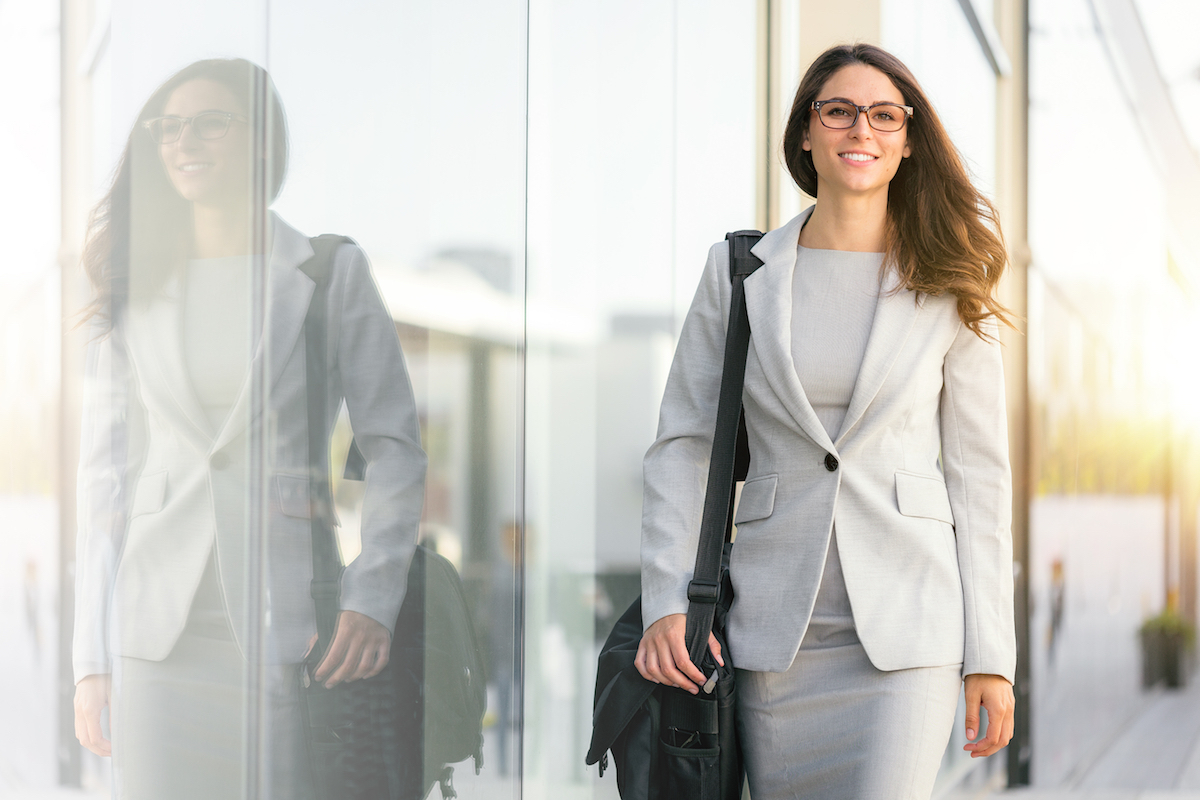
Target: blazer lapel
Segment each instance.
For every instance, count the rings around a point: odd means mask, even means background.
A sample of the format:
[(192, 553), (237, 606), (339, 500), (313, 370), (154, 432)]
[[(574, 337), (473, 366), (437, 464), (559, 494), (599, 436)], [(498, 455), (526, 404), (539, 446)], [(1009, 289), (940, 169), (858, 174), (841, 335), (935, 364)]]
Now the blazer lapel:
[(837, 445), (841, 445), (877, 394), (903, 348), (923, 305), (924, 297), (902, 287), (899, 274), (893, 269), (888, 268), (883, 279), (874, 320), (850, 402), (837, 438)]
[(810, 207), (782, 227), (766, 234), (751, 251), (763, 261), (763, 265), (744, 282), (748, 314), (751, 325), (751, 344), (760, 362), (768, 383), (803, 432), (819, 445), (832, 452), (834, 446), (803, 391), (792, 356), (792, 283), (796, 260), (799, 232), (812, 211)]
[(160, 296), (154, 298), (148, 305), (134, 310), (130, 317), (129, 347), (135, 354), (135, 364), (139, 362), (148, 368), (140, 371), (139, 380), (145, 392), (144, 402), (175, 418), (175, 429), (181, 431), (200, 449), (206, 450), (212, 441), (214, 431), (197, 397), (187, 369), (182, 340), (182, 289), (178, 277), (172, 277), (166, 284)]
[(251, 377), (266, 369), (266, 386), (272, 387), (276, 385), (299, 339), (315, 284), (298, 268), (314, 254), (308, 239), (271, 213), (271, 253), (267, 270), (266, 336), (258, 336), (249, 369), (236, 402), (213, 446), (214, 450), (220, 449), (246, 428), (251, 419), (257, 418), (262, 409), (250, 409)]

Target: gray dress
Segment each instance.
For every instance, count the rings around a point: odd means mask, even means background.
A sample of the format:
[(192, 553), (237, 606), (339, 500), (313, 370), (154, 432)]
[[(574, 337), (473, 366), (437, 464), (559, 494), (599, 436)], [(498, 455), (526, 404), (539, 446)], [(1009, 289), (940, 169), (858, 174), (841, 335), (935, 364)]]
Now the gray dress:
[[(928, 800), (952, 727), (961, 684), (961, 665), (882, 672), (872, 665), (858, 638), (841, 567), (835, 526), (812, 616), (796, 659), (783, 674), (738, 670), (739, 728), (753, 800), (800, 798), (807, 800)], [(867, 344), (878, 299), (882, 254), (799, 248), (793, 284), (792, 351), (797, 373), (809, 401), (832, 440), (838, 437)], [(827, 341), (830, 328), (843, 332), (834, 347), (820, 350), (807, 346), (808, 341)]]

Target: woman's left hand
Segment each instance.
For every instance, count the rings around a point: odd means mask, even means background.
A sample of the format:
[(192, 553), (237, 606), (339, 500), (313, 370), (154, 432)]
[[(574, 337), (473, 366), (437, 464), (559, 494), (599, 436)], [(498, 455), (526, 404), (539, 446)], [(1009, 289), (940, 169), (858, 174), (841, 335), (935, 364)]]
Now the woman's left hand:
[[(966, 703), (966, 736), (969, 742), (962, 748), (970, 753), (972, 758), (985, 757), (992, 755), (1007, 745), (1013, 736), (1015, 699), (1012, 686), (1007, 679), (997, 675), (985, 674), (971, 674), (966, 676), (964, 683)], [(985, 738), (973, 742), (979, 732), (980, 706), (986, 709), (988, 717), (988, 727)]]
[(383, 625), (367, 616), (354, 611), (344, 610), (339, 613), (333, 639), (328, 651), (317, 668), (315, 675), (318, 681), (324, 681), (327, 688), (331, 688), (339, 683), (372, 677), (382, 671), (388, 662), (391, 636)]

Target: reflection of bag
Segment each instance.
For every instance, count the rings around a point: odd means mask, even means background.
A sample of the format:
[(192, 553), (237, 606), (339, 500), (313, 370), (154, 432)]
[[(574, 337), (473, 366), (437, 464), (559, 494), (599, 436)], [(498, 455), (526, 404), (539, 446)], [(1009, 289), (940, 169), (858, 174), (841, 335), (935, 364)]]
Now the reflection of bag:
[[(607, 767), (607, 751), (612, 751), (616, 767), (618, 789), (623, 800), (673, 800), (678, 797), (705, 800), (739, 800), (744, 774), (736, 732), (734, 669), (725, 636), (726, 619), (734, 597), (728, 574), (734, 482), (744, 478), (750, 465), (741, 402), (750, 332), (742, 281), (763, 263), (749, 252), (762, 235), (754, 230), (728, 234), (733, 289), (718, 409), (695, 570), (688, 590), (687, 637), (690, 658), (710, 679), (699, 695), (645, 681), (633, 664), (643, 632), (640, 597), (619, 619), (603, 646), (598, 664), (592, 739), (585, 763), (600, 763), (601, 776)], [(718, 668), (707, 647), (710, 630), (721, 645), (725, 666)]]
[[(450, 561), (423, 546), (416, 546), (408, 574), (407, 591), (396, 621), (387, 667), (377, 676), (326, 689), (311, 677), (330, 643), (337, 618), (341, 564), (335, 539), (326, 441), (314, 435), (309, 440), (310, 486), (313, 551), (313, 595), (317, 611), (318, 640), (302, 668), (300, 698), (309, 759), (319, 800), (420, 800), (439, 781), (443, 798), (454, 797), (451, 765), (473, 756), (477, 773), (482, 764), (482, 721), (486, 703), (486, 676), (461, 580)], [(353, 243), (344, 237), (322, 236), (311, 240), (316, 255), (300, 268), (316, 283), (305, 322), (309, 431), (320, 430), (325, 418), (325, 353), (327, 292), (334, 252), (341, 243)], [(346, 478), (362, 480), (365, 464), (353, 441), (346, 467)]]

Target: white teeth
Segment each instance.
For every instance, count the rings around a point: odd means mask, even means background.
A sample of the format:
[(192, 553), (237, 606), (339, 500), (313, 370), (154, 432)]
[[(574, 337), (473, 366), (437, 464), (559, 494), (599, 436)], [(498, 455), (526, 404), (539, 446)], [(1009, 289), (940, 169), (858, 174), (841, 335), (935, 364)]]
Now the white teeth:
[(844, 153), (840, 156), (849, 160), (862, 162), (874, 160), (877, 158), (868, 154), (850, 153)]
[(180, 170), (186, 172), (192, 172), (207, 168), (211, 165), (210, 164), (204, 163), (197, 164), (193, 163), (191, 164), (184, 164), (179, 167)]

